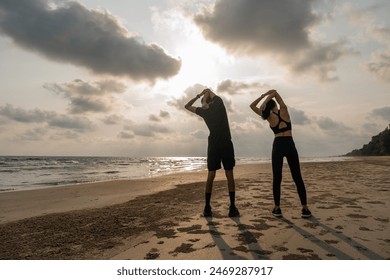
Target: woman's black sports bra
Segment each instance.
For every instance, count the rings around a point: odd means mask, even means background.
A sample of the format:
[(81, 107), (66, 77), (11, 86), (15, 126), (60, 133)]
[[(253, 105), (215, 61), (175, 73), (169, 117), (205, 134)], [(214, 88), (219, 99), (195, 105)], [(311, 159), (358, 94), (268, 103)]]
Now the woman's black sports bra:
[[(280, 111), (279, 109), (278, 113), (272, 112), (277, 115), (279, 119), (279, 121), (277, 125), (273, 127), (270, 126), (270, 127), (274, 133), (275, 134), (292, 130), (292, 126), (291, 122), (288, 122), (282, 119), (280, 115)], [(280, 123), (282, 123), (282, 122), (286, 124), (286, 127), (280, 128), (279, 127)]]

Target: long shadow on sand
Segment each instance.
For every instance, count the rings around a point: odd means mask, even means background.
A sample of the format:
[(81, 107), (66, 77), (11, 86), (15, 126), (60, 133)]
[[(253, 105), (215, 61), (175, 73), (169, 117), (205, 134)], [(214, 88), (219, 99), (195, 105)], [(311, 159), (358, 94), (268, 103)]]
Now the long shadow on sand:
[[(346, 260), (351, 260), (355, 259), (355, 258), (343, 252), (318, 238), (295, 224), (289, 220), (283, 217), (280, 220), (285, 222), (301, 235), (311, 241), (318, 246), (327, 251), (332, 255), (334, 255), (337, 259)], [(321, 227), (325, 230), (354, 248), (364, 255), (369, 259), (378, 260), (384, 259), (383, 257), (370, 250), (361, 244), (357, 242), (351, 238), (346, 236), (338, 231), (328, 226), (323, 224), (316, 218), (313, 215), (310, 219), (310, 221)]]
[(254, 235), (247, 229), (245, 225), (241, 223), (239, 218), (232, 218), (230, 219), (236, 223), (241, 236), (244, 238), (241, 240), (247, 247), (243, 248), (239, 247), (232, 248), (223, 238), (217, 227), (218, 223), (213, 222), (212, 218), (206, 218), (210, 233), (212, 238), (220, 252), (223, 260), (243, 260), (248, 259), (242, 256), (238, 256), (235, 252), (236, 251), (250, 252), (254, 258), (251, 259), (268, 259), (264, 254), (264, 252), (259, 245)]
[(256, 238), (248, 229), (245, 225), (240, 222), (240, 218), (236, 217), (238, 218), (231, 218), (237, 225), (238, 228), (240, 232), (240, 234), (243, 238), (243, 243), (249, 248), (247, 249), (252, 255), (254, 260), (255, 259), (270, 259), (267, 255), (271, 252), (264, 251), (260, 246), (257, 239)]
[(346, 236), (338, 230), (336, 230), (320, 222), (316, 217), (312, 217), (312, 219), (311, 220), (317, 224), (325, 230), (354, 248), (369, 259), (374, 260), (381, 260), (385, 259), (385, 258), (374, 252), (370, 250), (366, 247), (358, 242), (347, 236)]
[(212, 238), (220, 252), (223, 260), (233, 260), (240, 259), (245, 260), (245, 258), (236, 255), (233, 250), (226, 242), (222, 237), (222, 234), (218, 231), (217, 224), (218, 223), (213, 222), (212, 217), (208, 218), (204, 218), (206, 219), (208, 223), (207, 224), (209, 228), (209, 232), (210, 232)]

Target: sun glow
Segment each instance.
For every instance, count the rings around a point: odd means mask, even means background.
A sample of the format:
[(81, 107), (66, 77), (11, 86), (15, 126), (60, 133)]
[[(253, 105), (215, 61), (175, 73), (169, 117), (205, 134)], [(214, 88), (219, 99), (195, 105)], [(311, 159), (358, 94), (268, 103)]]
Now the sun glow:
[(218, 66), (221, 60), (227, 62), (230, 60), (221, 48), (206, 41), (199, 35), (194, 38), (193, 36), (190, 41), (180, 45), (178, 48), (178, 52), (182, 60), (182, 67), (178, 76), (177, 77), (178, 82), (184, 85), (189, 85), (197, 83), (213, 86), (215, 82), (221, 74), (219, 71), (220, 65)]

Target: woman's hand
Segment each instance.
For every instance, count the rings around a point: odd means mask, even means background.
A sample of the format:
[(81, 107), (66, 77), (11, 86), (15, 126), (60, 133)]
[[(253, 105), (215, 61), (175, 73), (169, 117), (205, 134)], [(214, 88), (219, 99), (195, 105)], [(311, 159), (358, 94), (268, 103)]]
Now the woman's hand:
[(274, 89), (272, 89), (270, 90), (263, 95), (266, 96), (267, 96), (273, 93), (276, 93), (276, 90)]

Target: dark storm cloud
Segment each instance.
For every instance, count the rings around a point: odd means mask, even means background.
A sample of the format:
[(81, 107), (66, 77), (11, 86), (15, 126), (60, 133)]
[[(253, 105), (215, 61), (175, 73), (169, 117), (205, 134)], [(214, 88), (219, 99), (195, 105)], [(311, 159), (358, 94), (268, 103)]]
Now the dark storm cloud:
[(90, 120), (86, 118), (82, 117), (75, 117), (59, 114), (53, 111), (43, 111), (38, 109), (32, 110), (27, 110), (20, 108), (16, 108), (9, 104), (6, 105), (0, 108), (0, 115), (5, 117), (11, 120), (23, 123), (46, 123), (49, 127), (75, 130), (81, 132), (90, 131), (94, 129), (94, 126)]
[(311, 12), (311, 1), (292, 0), (288, 1), (280, 0), (268, 1), (260, 0), (217, 0), (212, 12), (205, 12), (195, 17), (195, 22), (201, 27), (203, 32), (206, 37), (215, 41), (232, 51), (243, 51), (251, 53), (274, 50), (281, 52), (288, 50), (294, 52), (310, 45), (307, 29), (315, 24), (320, 18)]
[(45, 84), (44, 88), (56, 93), (70, 100), (69, 108), (71, 113), (78, 114), (89, 112), (93, 112), (97, 113), (102, 112), (107, 112), (112, 110), (114, 101), (113, 95), (124, 92), (127, 87), (123, 84), (117, 81), (109, 80), (94, 82), (85, 82), (79, 79), (68, 83), (61, 83)]
[(256, 82), (250, 83), (238, 81), (233, 81), (229, 79), (226, 79), (219, 83), (217, 87), (217, 92), (225, 92), (231, 95), (232, 95), (255, 92), (259, 91), (265, 88), (267, 85), (260, 83)]
[(292, 71), (298, 73), (313, 71), (323, 80), (333, 80), (329, 73), (335, 69), (335, 62), (345, 55), (353, 53), (347, 46), (345, 41), (334, 42), (329, 44), (313, 42), (309, 35), (310, 30), (322, 20), (321, 16), (314, 13), (312, 6), (319, 0), (291, 0), (287, 1), (281, 0), (268, 1), (262, 0), (217, 0), (213, 10), (209, 11), (204, 11), (194, 17), (194, 21), (202, 30), (204, 37), (220, 45), (232, 53), (248, 55), (268, 55), (285, 65)]
[(11, 37), (15, 43), (29, 50), (33, 50), (54, 60), (68, 62), (76, 65), (83, 66), (97, 73), (126, 76), (136, 80), (147, 80), (153, 82), (159, 78), (168, 78), (177, 74), (181, 65), (180, 61), (170, 56), (160, 47), (154, 44), (146, 45), (140, 37), (130, 35), (115, 17), (106, 11), (89, 10), (78, 2), (67, 1), (55, 7), (44, 0), (33, 1), (29, 0), (1, 0), (0, 5), (0, 33)]

